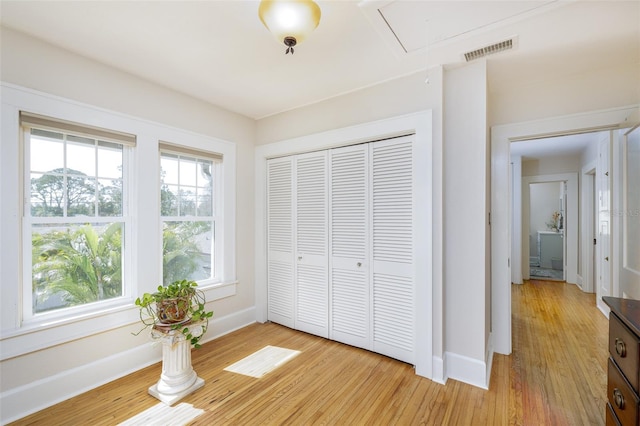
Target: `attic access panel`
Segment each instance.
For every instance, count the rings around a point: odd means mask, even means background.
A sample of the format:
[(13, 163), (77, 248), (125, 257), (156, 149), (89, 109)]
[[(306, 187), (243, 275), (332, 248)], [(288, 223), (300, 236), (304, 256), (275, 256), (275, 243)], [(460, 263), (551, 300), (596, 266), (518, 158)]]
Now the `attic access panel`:
[(370, 1), (365, 0), (360, 5), (378, 31), (387, 41), (395, 52), (401, 55), (409, 54), (425, 50), (427, 46), (432, 46), (452, 40), (466, 38), (517, 21), (546, 10), (557, 1), (550, 0), (513, 2), (496, 1)]

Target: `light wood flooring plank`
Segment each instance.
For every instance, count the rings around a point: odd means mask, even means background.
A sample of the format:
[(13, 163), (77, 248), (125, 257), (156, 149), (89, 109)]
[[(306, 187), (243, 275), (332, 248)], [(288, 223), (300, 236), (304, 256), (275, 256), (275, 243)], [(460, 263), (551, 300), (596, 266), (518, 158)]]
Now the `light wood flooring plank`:
[[(582, 293), (576, 286), (558, 282), (532, 280), (512, 287), (513, 352), (510, 356), (494, 355), (490, 390), (483, 390), (451, 379), (444, 386), (415, 375), (412, 366), (386, 357), (272, 324), (255, 324), (206, 344), (199, 350), (193, 351), (193, 365), (199, 376), (205, 380), (205, 386), (182, 400), (206, 411), (191, 425), (311, 425), (315, 424), (348, 425), (603, 425), (606, 399), (607, 319), (595, 308), (595, 295)], [(17, 421), (14, 425), (115, 425), (158, 403), (156, 399), (147, 394), (147, 388), (158, 380), (161, 366), (157, 364)], [(267, 345), (279, 346), (302, 351), (299, 355), (259, 380), (222, 370)]]

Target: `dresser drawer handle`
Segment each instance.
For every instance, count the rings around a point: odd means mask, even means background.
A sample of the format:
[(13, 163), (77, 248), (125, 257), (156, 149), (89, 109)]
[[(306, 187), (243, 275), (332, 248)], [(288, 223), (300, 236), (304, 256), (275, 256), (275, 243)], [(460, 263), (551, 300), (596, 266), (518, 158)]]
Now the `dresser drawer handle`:
[(624, 397), (618, 388), (613, 389), (613, 396), (614, 402), (617, 407), (622, 410), (625, 406), (625, 402)]
[(626, 346), (623, 340), (616, 338), (615, 341), (615, 349), (617, 354), (622, 358), (626, 357)]

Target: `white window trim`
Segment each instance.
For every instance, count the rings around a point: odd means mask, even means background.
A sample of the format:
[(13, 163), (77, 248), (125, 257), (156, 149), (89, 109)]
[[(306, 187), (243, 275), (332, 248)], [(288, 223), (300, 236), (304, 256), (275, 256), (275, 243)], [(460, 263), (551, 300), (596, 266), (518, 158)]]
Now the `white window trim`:
[[(236, 186), (236, 145), (230, 142), (126, 115), (33, 90), (2, 82), (0, 86), (1, 112), (0, 187), (0, 278), (0, 298), (2, 305), (0, 312), (0, 361), (55, 345), (139, 322), (138, 308), (132, 303), (136, 295), (155, 290), (160, 280), (157, 252), (161, 250), (161, 237), (157, 232), (159, 225), (159, 166), (158, 156), (160, 140), (178, 140), (186, 146), (203, 151), (221, 154), (224, 158), (222, 169), (223, 179), (221, 211), (225, 219), (221, 244), (224, 255), (220, 283), (203, 287), (208, 302), (236, 294), (235, 224)], [(21, 286), (6, 283), (20, 283), (22, 279), (21, 260), (21, 225), (22, 209), (20, 195), (23, 170), (23, 163), (21, 155), (19, 114), (21, 110), (49, 117), (136, 135), (137, 145), (131, 159), (133, 171), (130, 197), (136, 202), (131, 206), (133, 265), (130, 272), (132, 277), (132, 293), (125, 304), (98, 312), (84, 314), (35, 325), (21, 324)], [(144, 211), (144, 219), (138, 215)]]

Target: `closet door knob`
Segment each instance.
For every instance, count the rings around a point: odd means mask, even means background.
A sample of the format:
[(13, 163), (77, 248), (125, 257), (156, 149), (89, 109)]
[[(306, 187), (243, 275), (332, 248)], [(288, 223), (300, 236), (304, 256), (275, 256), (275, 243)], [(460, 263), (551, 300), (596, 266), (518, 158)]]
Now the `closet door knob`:
[(362, 265), (362, 263), (361, 262), (357, 262), (357, 267), (361, 267)]
[(302, 256), (298, 256), (298, 261), (301, 261), (302, 260)]

